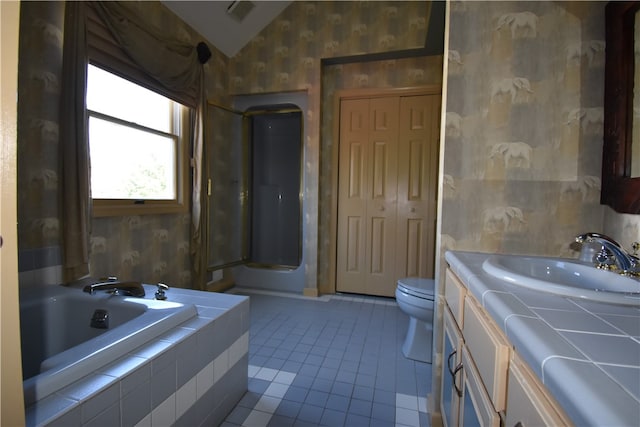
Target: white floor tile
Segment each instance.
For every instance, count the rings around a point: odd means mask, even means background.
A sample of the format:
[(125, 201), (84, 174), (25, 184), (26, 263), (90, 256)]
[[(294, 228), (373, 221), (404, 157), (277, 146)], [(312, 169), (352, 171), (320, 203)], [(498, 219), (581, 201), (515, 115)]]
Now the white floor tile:
[(293, 381), (295, 378), (296, 374), (290, 372), (280, 371), (276, 376), (274, 379), (274, 382), (282, 384), (290, 385)]
[(409, 426), (419, 426), (419, 414), (417, 410), (413, 410), (402, 408), (396, 408), (396, 424), (404, 425)]
[(261, 367), (253, 365), (249, 365), (248, 368), (248, 377), (250, 378), (254, 378), (261, 368)]
[(265, 390), (264, 395), (267, 396), (279, 398), (285, 397), (284, 396), (289, 388), (289, 385), (283, 384), (279, 384), (274, 382)]
[(418, 401), (417, 396), (414, 396), (400, 393), (396, 393), (396, 406), (400, 408), (408, 409), (416, 411), (418, 410)]
[(263, 395), (256, 404), (254, 408), (256, 410), (267, 413), (272, 414), (275, 412), (281, 402), (280, 398)]
[(428, 412), (427, 407), (427, 401), (426, 397), (418, 397), (418, 408), (419, 412), (427, 413)]
[(255, 378), (268, 381), (273, 381), (279, 371), (274, 369), (268, 368), (261, 368), (255, 376)]
[(266, 427), (271, 419), (272, 414), (259, 411), (253, 410), (246, 419), (241, 426), (248, 427)]

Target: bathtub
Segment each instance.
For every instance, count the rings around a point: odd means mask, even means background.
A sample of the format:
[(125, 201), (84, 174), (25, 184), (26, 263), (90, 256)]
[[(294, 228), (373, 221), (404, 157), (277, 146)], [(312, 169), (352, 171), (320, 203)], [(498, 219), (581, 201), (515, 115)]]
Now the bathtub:
[[(183, 322), (197, 315), (195, 305), (152, 299), (156, 288), (145, 284), (146, 298), (116, 296), (103, 292), (89, 294), (76, 287), (40, 286), (20, 291), (20, 311), (24, 394), (25, 405), (29, 405), (96, 371)], [(109, 320), (107, 329), (92, 327), (91, 321), (96, 310), (106, 310)]]

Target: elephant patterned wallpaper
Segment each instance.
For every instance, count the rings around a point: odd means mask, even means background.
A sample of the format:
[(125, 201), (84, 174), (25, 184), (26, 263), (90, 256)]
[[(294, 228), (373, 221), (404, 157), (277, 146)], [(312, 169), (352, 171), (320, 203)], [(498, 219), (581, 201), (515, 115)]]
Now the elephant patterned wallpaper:
[(442, 204), (442, 248), (451, 249), (570, 256), (578, 256), (569, 246), (576, 234), (586, 231), (603, 231), (604, 206), (599, 205), (603, 121), (604, 41), (604, 2), (467, 2), (455, 1), (450, 4), (450, 44), (448, 48), (448, 76)]
[[(20, 271), (28, 271), (60, 264), (61, 251), (58, 182), (59, 171), (58, 148), (59, 84), (62, 66), (62, 50), (64, 19), (64, 2), (59, 1), (21, 2), (18, 123), (18, 177), (19, 255)], [(190, 215), (184, 214), (94, 218), (92, 225), (90, 269), (94, 277), (113, 275), (123, 278), (151, 282), (162, 281), (175, 286), (191, 287), (189, 250)], [(144, 10), (144, 16), (177, 38), (196, 43), (204, 39), (158, 2), (141, 2), (136, 6)], [(213, 57), (204, 67), (208, 98), (220, 102), (227, 102), (226, 81), (227, 58), (212, 46)], [(60, 277), (42, 277), (44, 283)]]
[[(604, 2), (455, 2), (450, 3), (450, 45), (448, 49), (447, 99), (442, 198), (442, 248), (573, 256), (568, 246), (574, 234), (587, 230), (604, 231), (626, 244), (640, 239), (638, 215), (621, 215), (599, 205), (602, 126), (604, 37)], [(305, 196), (315, 212), (305, 219), (314, 231), (305, 237), (305, 247), (316, 248), (318, 263), (307, 270), (310, 284), (327, 282), (331, 162), (333, 107), (333, 93), (340, 88), (410, 86), (440, 83), (441, 57), (321, 66), (321, 59), (421, 47), (426, 37), (427, 3), (416, 1), (310, 2), (297, 0), (231, 60), (216, 50), (205, 69), (208, 100), (229, 106), (231, 94), (241, 94), (305, 90), (309, 96), (307, 155), (305, 167), (317, 178), (306, 183)], [(61, 71), (64, 2), (22, 2), (21, 19), (18, 122), (18, 195), (20, 271), (59, 264), (58, 125), (59, 80)], [(95, 276), (112, 275), (189, 287), (188, 215), (156, 215), (135, 217), (94, 219), (91, 268)], [(147, 17), (179, 37), (199, 41), (201, 37), (158, 2), (140, 2)]]
[(229, 62), (229, 89), (232, 94), (247, 94), (303, 90), (307, 91), (309, 108), (307, 113), (309, 136), (305, 144), (305, 165), (308, 176), (314, 177), (305, 183), (304, 196), (311, 213), (304, 220), (307, 231), (303, 243), (306, 256), (305, 275), (306, 287), (314, 288), (326, 283), (328, 274), (328, 231), (330, 215), (331, 138), (330, 134), (333, 102), (332, 91), (341, 88), (389, 87), (396, 85), (422, 85), (441, 82), (441, 65), (434, 66), (427, 59), (390, 61), (374, 64), (356, 64), (322, 68), (321, 59), (423, 47), (426, 38), (428, 2), (417, 1), (295, 1), (287, 8)]

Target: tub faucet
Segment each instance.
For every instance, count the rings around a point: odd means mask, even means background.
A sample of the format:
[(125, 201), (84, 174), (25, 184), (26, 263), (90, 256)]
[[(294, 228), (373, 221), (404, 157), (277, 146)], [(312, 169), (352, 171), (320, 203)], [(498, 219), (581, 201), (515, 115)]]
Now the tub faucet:
[(574, 240), (578, 243), (595, 242), (602, 245), (603, 249), (598, 257), (599, 264), (606, 264), (607, 251), (613, 255), (615, 259), (615, 264), (619, 269), (621, 274), (637, 276), (640, 272), (640, 260), (635, 256), (628, 253), (613, 239), (605, 235), (598, 233), (590, 232), (576, 236)]
[(96, 291), (112, 291), (113, 294), (118, 295), (123, 295), (137, 297), (144, 297), (145, 293), (144, 288), (140, 282), (130, 281), (106, 280), (108, 281), (101, 281), (84, 287), (82, 291), (92, 294)]

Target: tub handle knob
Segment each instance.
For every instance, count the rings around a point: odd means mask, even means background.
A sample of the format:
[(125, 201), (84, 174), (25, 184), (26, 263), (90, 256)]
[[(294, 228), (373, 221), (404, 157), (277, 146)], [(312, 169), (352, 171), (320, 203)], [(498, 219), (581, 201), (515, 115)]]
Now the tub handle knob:
[(158, 283), (157, 286), (157, 290), (155, 293), (155, 299), (160, 300), (166, 300), (167, 298), (165, 294), (165, 293), (169, 288), (170, 287), (163, 283)]

